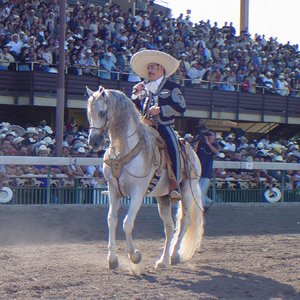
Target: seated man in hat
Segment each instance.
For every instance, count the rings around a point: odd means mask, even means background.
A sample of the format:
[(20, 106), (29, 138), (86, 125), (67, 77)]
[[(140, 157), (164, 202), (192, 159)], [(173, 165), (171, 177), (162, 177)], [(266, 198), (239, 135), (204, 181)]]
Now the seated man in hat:
[(141, 82), (134, 86), (132, 100), (140, 100), (140, 106), (143, 116), (151, 119), (155, 127), (165, 142), (168, 153), (171, 160), (176, 181), (171, 177), (169, 189), (171, 198), (177, 199), (181, 198), (178, 186), (180, 179), (181, 166), (178, 139), (178, 136), (174, 130), (175, 116), (180, 116), (185, 112), (186, 108), (185, 100), (177, 84), (167, 79), (170, 76), (176, 71), (179, 66), (180, 62), (168, 54), (154, 50), (143, 50), (132, 56), (131, 63), (131, 67), (135, 73), (149, 82)]
[(13, 56), (9, 53), (10, 49), (10, 46), (8, 45), (4, 45), (2, 48), (2, 52), (0, 54), (0, 70), (8, 70), (11, 63), (15, 62), (15, 60)]

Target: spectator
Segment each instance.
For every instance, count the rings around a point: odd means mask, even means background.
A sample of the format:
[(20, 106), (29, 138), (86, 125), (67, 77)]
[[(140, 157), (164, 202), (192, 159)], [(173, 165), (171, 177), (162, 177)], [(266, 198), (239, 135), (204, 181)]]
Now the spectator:
[(234, 142), (234, 138), (232, 134), (230, 134), (226, 137), (225, 142), (226, 140), (225, 145), (226, 150), (233, 152), (235, 152), (236, 148), (236, 146)]
[(242, 85), (242, 91), (246, 91), (250, 93), (255, 94), (256, 92), (256, 83), (257, 77), (256, 79), (255, 71), (251, 71), (247, 77), (246, 78)]
[(111, 58), (112, 57), (112, 53), (110, 52), (106, 52), (104, 56), (104, 58), (102, 58), (100, 62), (101, 66), (100, 78), (105, 79), (111, 80), (111, 71), (117, 71), (119, 70), (115, 65)]
[(34, 70), (37, 71), (43, 72), (47, 72), (49, 71), (49, 67), (46, 61), (44, 60), (43, 55), (44, 49), (44, 45), (40, 45), (36, 48), (35, 53), (36, 51), (36, 62), (34, 66)]
[(49, 65), (53, 65), (53, 53), (51, 51), (50, 46), (49, 44), (45, 44), (41, 51), (42, 59)]
[[(127, 50), (128, 49), (124, 46), (122, 47), (121, 47), (117, 54), (117, 56), (116, 67), (123, 72), (129, 73), (130, 71), (130, 63), (129, 59), (130, 55), (128, 55)], [(122, 79), (124, 80), (128, 77), (123, 75)]]
[(85, 74), (85, 75), (93, 73), (92, 72), (92, 68), (96, 66), (94, 59), (92, 55), (92, 51), (90, 49), (86, 49), (82, 57), (78, 62), (81, 68), (81, 70), (79, 70), (79, 75), (81, 75)]
[[(7, 170), (6, 165), (0, 164), (0, 191), (1, 191), (4, 185), (4, 183), (8, 178), (7, 174)], [(2, 156), (3, 154), (3, 152), (2, 154), (0, 150), (0, 155)]]
[(191, 84), (196, 84), (200, 85), (201, 80), (203, 75), (204, 75), (205, 71), (205, 70), (201, 64), (198, 62), (196, 61), (192, 63), (191, 64), (190, 68), (187, 69), (187, 75), (191, 80)]
[(202, 88), (207, 89), (211, 89), (212, 85), (212, 73), (211, 69), (207, 69), (203, 75), (201, 85)]
[(210, 199), (207, 195), (208, 190), (210, 186), (210, 182), (213, 175), (213, 160), (215, 156), (219, 154), (218, 145), (215, 140), (216, 138), (215, 131), (209, 130), (203, 133), (205, 134), (199, 136), (195, 144), (195, 150), (200, 160), (202, 168), (202, 172), (200, 180), (200, 185), (202, 193), (202, 203), (205, 213), (210, 208), (213, 203), (212, 199)]
[(17, 58), (18, 56), (21, 52), (22, 46), (23, 48), (23, 43), (20, 39), (18, 34), (17, 33), (13, 33), (11, 37), (11, 41), (7, 44), (9, 45), (11, 49), (10, 50), (12, 54), (13, 55)]
[(267, 71), (265, 75), (265, 76), (262, 81), (264, 90), (265, 93), (269, 93), (274, 94), (275, 92), (274, 87), (274, 83), (272, 77), (271, 77), (272, 75), (270, 71)]
[(290, 92), (288, 83), (285, 79), (285, 78), (284, 74), (279, 74), (278, 78), (276, 79), (274, 84), (275, 90), (275, 92), (279, 95), (284, 96), (288, 96)]
[[(67, 123), (66, 128), (67, 133), (66, 136), (67, 137), (69, 138), (70, 136), (73, 140), (74, 137), (74, 134), (71, 132), (75, 132), (77, 130), (78, 126), (75, 118), (73, 117), (71, 117), (70, 121)], [(69, 143), (68, 143), (69, 145), (71, 144)]]
[(11, 63), (15, 62), (15, 60), (13, 56), (9, 53), (10, 46), (8, 45), (4, 45), (2, 48), (2, 52), (0, 54), (0, 70), (8, 70), (11, 64)]

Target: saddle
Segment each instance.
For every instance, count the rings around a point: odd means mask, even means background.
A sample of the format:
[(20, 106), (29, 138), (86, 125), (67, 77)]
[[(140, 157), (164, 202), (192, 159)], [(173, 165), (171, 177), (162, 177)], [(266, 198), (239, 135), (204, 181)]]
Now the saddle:
[[(176, 179), (173, 169), (171, 160), (167, 151), (165, 141), (161, 137), (155, 128), (149, 126), (153, 132), (155, 138), (155, 142), (153, 145), (153, 154), (152, 160), (153, 164), (157, 167), (156, 171), (151, 181), (147, 190), (146, 194), (148, 194), (154, 189), (158, 182), (160, 178), (163, 169), (167, 169), (167, 171), (169, 182), (169, 190), (178, 189), (179, 185)], [(138, 155), (142, 148), (141, 142), (139, 143), (128, 153), (122, 157), (110, 157), (103, 162), (110, 166), (113, 176), (117, 179), (119, 194), (123, 196), (120, 186), (119, 182), (119, 178), (121, 175), (123, 166), (125, 165)], [(192, 178), (191, 170), (195, 170), (195, 168), (191, 168), (192, 164), (191, 157), (188, 152), (193, 149), (190, 145), (178, 136), (180, 148), (179, 149), (183, 168), (182, 172), (184, 176), (189, 176), (189, 178)], [(195, 175), (198, 173), (194, 171)]]
[[(173, 169), (171, 160), (167, 151), (165, 141), (161, 137), (155, 128), (149, 127), (155, 132), (156, 138), (156, 145), (159, 150), (159, 154), (161, 161), (160, 167), (158, 171), (166, 168), (169, 180), (169, 190), (177, 189), (179, 184), (176, 179)], [(179, 150), (182, 168), (181, 172), (183, 177), (194, 178), (199, 176), (198, 172), (194, 166), (194, 162), (192, 161), (192, 157), (191, 152), (193, 149), (191, 145), (177, 134), (179, 143)], [(160, 158), (156, 158), (156, 160), (158, 159)]]

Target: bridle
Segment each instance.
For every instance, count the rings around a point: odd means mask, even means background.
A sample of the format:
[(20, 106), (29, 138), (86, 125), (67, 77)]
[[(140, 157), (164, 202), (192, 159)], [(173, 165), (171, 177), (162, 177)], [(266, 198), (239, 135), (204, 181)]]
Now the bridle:
[(107, 125), (109, 117), (108, 119), (107, 113), (106, 112), (106, 116), (104, 125), (102, 127), (90, 126), (89, 125), (89, 130), (92, 129), (97, 130), (101, 132), (103, 132)]
[[(105, 114), (105, 122), (103, 126), (101, 127), (91, 126), (87, 127), (90, 129), (88, 130), (92, 129), (99, 130), (97, 131), (103, 132), (106, 127), (109, 120), (108, 116), (108, 112), (107, 111), (105, 112), (100, 112), (102, 111), (98, 112), (103, 115)], [(92, 103), (95, 104), (94, 102), (98, 101), (98, 98), (102, 96), (102, 95), (105, 91), (103, 87), (101, 86), (99, 89), (100, 94), (96, 100), (95, 96), (91, 96), (92, 98)]]

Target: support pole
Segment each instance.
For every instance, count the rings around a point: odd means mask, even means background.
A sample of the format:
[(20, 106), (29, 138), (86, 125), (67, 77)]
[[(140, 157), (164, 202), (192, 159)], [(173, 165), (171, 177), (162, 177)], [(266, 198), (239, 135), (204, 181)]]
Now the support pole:
[(62, 156), (63, 137), (64, 121), (65, 94), (65, 44), (66, 26), (65, 21), (66, 23), (66, 0), (60, 0), (59, 3), (59, 55), (58, 78), (57, 98), (56, 113), (56, 130), (55, 134), (56, 144), (56, 156)]
[(243, 31), (249, 32), (249, 0), (240, 0), (240, 32)]

